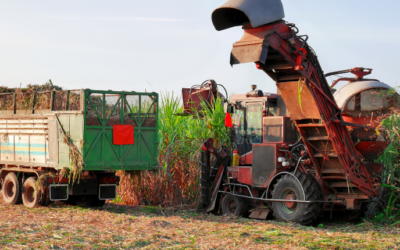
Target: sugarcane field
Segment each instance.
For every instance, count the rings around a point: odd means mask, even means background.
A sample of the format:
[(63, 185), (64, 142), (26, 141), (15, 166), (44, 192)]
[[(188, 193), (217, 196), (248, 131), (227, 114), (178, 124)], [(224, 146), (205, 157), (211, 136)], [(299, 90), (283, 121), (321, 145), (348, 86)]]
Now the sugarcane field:
[(344, 1), (230, 0), (193, 2), (180, 0), (162, 1), (93, 0), (49, 1), (36, 2), (18, 0), (0, 2), (0, 30), (4, 37), (0, 41), (0, 140), (0, 249), (400, 249), (400, 100), (396, 60), (399, 56), (400, 2), (366, 0), (361, 3)]

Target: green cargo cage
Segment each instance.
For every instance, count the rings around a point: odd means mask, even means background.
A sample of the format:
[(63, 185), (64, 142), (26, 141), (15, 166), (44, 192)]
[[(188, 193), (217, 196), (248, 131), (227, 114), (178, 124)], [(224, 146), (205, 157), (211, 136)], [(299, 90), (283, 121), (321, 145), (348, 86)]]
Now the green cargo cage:
[[(102, 91), (85, 89), (84, 92), (84, 113), (83, 150), (84, 170), (151, 170), (155, 169), (157, 165), (158, 145), (158, 93), (152, 93), (125, 92), (113, 91)], [(134, 144), (126, 145), (113, 145), (113, 125), (120, 125), (134, 125)]]

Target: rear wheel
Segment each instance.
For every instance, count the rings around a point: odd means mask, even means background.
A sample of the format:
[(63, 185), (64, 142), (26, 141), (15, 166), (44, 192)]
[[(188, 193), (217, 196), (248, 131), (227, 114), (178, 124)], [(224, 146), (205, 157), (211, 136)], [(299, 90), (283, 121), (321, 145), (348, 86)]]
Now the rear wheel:
[(243, 216), (247, 211), (247, 206), (243, 201), (242, 199), (236, 196), (230, 195), (225, 195), (222, 201), (222, 211), (224, 215), (235, 216), (240, 217), (238, 216)]
[(6, 176), (3, 183), (2, 192), (3, 198), (6, 204), (11, 205), (19, 204), (22, 202), (21, 193), (21, 178), (18, 178), (13, 172), (9, 172)]
[(35, 189), (37, 177), (30, 177), (26, 179), (23, 185), (22, 193), (22, 197), (23, 203), (26, 207), (31, 208), (37, 207), (39, 204), (40, 198), (38, 193)]
[(304, 225), (309, 225), (317, 219), (321, 211), (321, 205), (318, 203), (299, 203), (291, 201), (293, 200), (304, 200), (308, 201), (313, 200), (322, 200), (322, 194), (318, 185), (314, 179), (309, 175), (298, 172), (295, 177), (291, 175), (285, 175), (279, 179), (274, 187), (272, 199), (284, 199), (288, 202), (273, 202), (272, 207), (275, 216), (278, 221), (288, 221), (298, 223)]

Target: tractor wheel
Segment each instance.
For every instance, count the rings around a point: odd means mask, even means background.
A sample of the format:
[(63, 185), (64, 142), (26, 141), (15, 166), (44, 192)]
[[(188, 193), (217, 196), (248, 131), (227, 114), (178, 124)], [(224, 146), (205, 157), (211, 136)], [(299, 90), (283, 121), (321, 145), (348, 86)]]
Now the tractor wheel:
[(30, 208), (34, 208), (38, 206), (39, 204), (40, 198), (38, 193), (35, 189), (37, 177), (28, 177), (30, 178), (26, 179), (23, 185), (22, 192), (22, 197), (23, 203), (26, 207)]
[(10, 205), (20, 204), (22, 202), (21, 193), (21, 178), (17, 178), (17, 177), (14, 172), (10, 172), (5, 177), (2, 189), (2, 193), (5, 204)]
[(309, 225), (316, 220), (321, 212), (321, 204), (317, 203), (301, 203), (291, 202), (290, 200), (322, 200), (322, 194), (319, 186), (315, 180), (309, 175), (299, 172), (295, 174), (296, 178), (291, 175), (285, 175), (279, 179), (274, 186), (272, 198), (275, 199), (284, 199), (289, 200), (286, 202), (273, 202), (272, 207), (275, 216), (278, 221), (286, 221), (298, 223), (302, 225)]
[(247, 205), (242, 201), (244, 200), (236, 196), (230, 195), (225, 195), (222, 201), (222, 211), (224, 215), (235, 216), (237, 217), (242, 216), (247, 212)]

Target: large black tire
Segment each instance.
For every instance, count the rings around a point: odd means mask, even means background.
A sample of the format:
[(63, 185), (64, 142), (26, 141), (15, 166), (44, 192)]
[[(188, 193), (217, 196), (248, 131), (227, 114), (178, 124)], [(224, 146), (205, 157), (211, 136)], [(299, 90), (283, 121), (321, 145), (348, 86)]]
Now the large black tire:
[(224, 215), (235, 216), (237, 217), (245, 215), (248, 211), (247, 206), (240, 197), (235, 196), (231, 195), (225, 195), (222, 201), (222, 211)]
[(289, 202), (273, 202), (272, 207), (275, 217), (278, 221), (287, 222), (292, 222), (304, 225), (309, 225), (316, 221), (322, 211), (321, 203), (302, 203), (290, 202), (290, 199), (295, 200), (303, 200), (310, 201), (322, 199), (322, 193), (318, 184), (312, 176), (299, 172), (295, 176), (289, 175), (283, 175), (274, 186), (272, 198), (275, 199), (288, 199)]
[(13, 172), (9, 172), (6, 176), (3, 183), (2, 192), (3, 197), (5, 204), (9, 205), (13, 205), (22, 203), (21, 190), (21, 186), (22, 186), (21, 182), (21, 178), (18, 178)]
[(49, 189), (48, 187), (44, 187), (44, 189), (42, 193), (38, 195), (40, 195), (39, 205), (40, 204), (42, 206), (49, 206), (51, 202), (49, 194)]
[(37, 178), (35, 177), (30, 177), (26, 179), (23, 185), (22, 192), (22, 200), (24, 205), (29, 208), (34, 208), (38, 206), (39, 204), (40, 199), (39, 194), (36, 190), (36, 182)]

